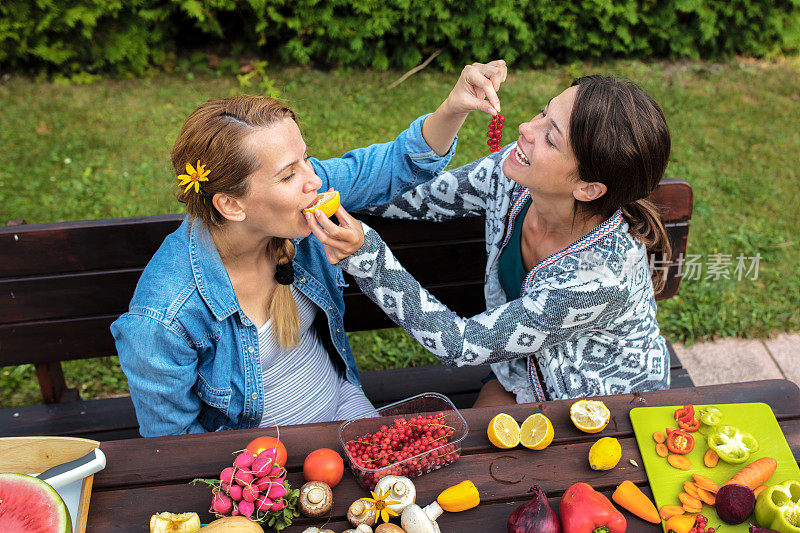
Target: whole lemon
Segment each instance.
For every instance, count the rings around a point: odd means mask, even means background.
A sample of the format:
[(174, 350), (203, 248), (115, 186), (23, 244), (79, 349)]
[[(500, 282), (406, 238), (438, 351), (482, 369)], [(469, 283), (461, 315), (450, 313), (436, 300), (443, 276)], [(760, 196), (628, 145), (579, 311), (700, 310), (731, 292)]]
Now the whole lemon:
[(619, 442), (616, 438), (608, 437), (603, 437), (593, 444), (589, 451), (588, 458), (590, 466), (593, 470), (609, 470), (615, 467), (621, 459), (621, 446)]

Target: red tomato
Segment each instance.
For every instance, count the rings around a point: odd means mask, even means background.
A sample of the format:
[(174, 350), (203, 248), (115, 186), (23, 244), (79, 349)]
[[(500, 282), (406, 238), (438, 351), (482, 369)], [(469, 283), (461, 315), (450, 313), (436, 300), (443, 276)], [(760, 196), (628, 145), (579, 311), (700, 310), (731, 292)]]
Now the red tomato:
[(310, 453), (306, 458), (303, 465), (303, 474), (306, 481), (322, 481), (332, 488), (336, 486), (342, 478), (344, 470), (344, 466), (342, 458), (336, 451), (326, 448), (321, 448)]
[(281, 467), (285, 466), (287, 458), (287, 452), (283, 443), (273, 437), (266, 436), (256, 438), (247, 445), (246, 448), (250, 453), (256, 456), (266, 449), (275, 448), (277, 442), (277, 453), (275, 463)]

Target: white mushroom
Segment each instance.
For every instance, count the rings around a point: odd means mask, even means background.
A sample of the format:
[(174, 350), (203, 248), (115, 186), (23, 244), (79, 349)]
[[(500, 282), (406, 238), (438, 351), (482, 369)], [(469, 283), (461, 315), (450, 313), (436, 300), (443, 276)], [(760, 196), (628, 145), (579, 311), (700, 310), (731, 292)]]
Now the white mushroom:
[(355, 529), (349, 529), (344, 531), (343, 533), (373, 533), (373, 531), (372, 527), (366, 524), (361, 524)]
[(305, 484), (301, 487), (299, 496), (297, 502), (300, 513), (308, 517), (318, 517), (330, 511), (333, 503), (333, 498), (331, 489), (326, 483), (318, 481), (312, 481)]
[(385, 523), (380, 525), (375, 529), (375, 533), (407, 533), (403, 529), (396, 525), (391, 523)]
[(335, 533), (335, 532), (329, 529), (322, 529), (312, 526), (307, 528), (301, 533)]
[(348, 509), (347, 516), (348, 521), (355, 527), (357, 527), (361, 524), (366, 524), (370, 526), (376, 523), (377, 515), (375, 507), (368, 504), (371, 502), (365, 502), (362, 498), (352, 503)]
[(417, 504), (412, 504), (405, 508), (401, 516), (401, 524), (403, 529), (408, 533), (440, 533), (440, 529), (435, 520), (444, 512), (437, 502), (434, 502), (422, 509)]
[(378, 481), (375, 488), (375, 492), (379, 494), (383, 493), (388, 490), (390, 493), (386, 500), (395, 500), (401, 502), (398, 504), (393, 504), (386, 506), (399, 514), (409, 505), (415, 503), (416, 491), (414, 483), (407, 477), (390, 475), (385, 477)]

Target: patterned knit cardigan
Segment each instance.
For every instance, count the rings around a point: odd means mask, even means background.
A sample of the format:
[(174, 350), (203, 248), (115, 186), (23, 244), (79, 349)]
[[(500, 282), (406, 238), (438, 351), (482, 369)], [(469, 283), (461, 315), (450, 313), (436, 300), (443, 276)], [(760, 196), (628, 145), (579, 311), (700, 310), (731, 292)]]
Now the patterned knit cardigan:
[(491, 364), (502, 385), (522, 403), (544, 400), (543, 388), (532, 365), (538, 365), (549, 398), (570, 398), (669, 388), (669, 354), (656, 320), (656, 307), (645, 246), (628, 233), (628, 224), (619, 212), (567, 248), (544, 259), (528, 273), (518, 298), (508, 302), (499, 281), (497, 259), (513, 230), (514, 218), (529, 197), (529, 191), (503, 175), (502, 164), (517, 144), (511, 144), (507, 149), (446, 173), (370, 212), (385, 217), (439, 221), (459, 217), (485, 215), (487, 262), (485, 273), (486, 312), (470, 318), (459, 317), (427, 291), (404, 269), (375, 231), (365, 225), (365, 244), (355, 253), (338, 264), (355, 278), (362, 291), (392, 319), (445, 364), (454, 366)]

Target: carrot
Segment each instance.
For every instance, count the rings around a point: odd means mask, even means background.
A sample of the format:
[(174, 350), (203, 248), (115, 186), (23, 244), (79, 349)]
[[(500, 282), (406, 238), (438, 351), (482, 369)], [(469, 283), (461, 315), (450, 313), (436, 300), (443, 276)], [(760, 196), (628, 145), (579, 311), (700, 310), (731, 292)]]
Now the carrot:
[(674, 516), (680, 515), (684, 514), (685, 511), (682, 506), (674, 505), (664, 505), (659, 509), (659, 513), (660, 517), (664, 520), (668, 520)]
[(652, 502), (635, 484), (628, 480), (624, 480), (616, 489), (612, 495), (612, 500), (619, 505), (644, 520), (654, 523), (661, 523), (661, 518), (658, 511)]
[(697, 485), (691, 481), (684, 481), (684, 491), (688, 494), (696, 498), (699, 498), (699, 494)]
[(715, 495), (709, 491), (698, 487), (698, 496), (702, 502), (711, 506), (715, 506)]
[(709, 448), (705, 454), (703, 460), (706, 467), (710, 468), (714, 468), (718, 464), (719, 458), (718, 454), (713, 449)]
[(680, 501), (684, 505), (684, 509), (687, 509), (687, 512), (691, 512), (693, 511), (688, 511), (687, 507), (692, 508), (702, 508), (702, 503), (699, 498), (694, 497), (684, 492), (680, 492), (678, 496)]
[(761, 485), (754, 489), (754, 494), (756, 498), (757, 498), (760, 493), (765, 489), (768, 487), (765, 485)]
[(670, 454), (667, 459), (670, 465), (678, 469), (683, 470), (689, 470), (691, 467), (691, 461), (683, 455), (674, 454)]
[(686, 504), (682, 505), (686, 513), (700, 513), (702, 510), (702, 506), (698, 507), (693, 507)]
[(669, 453), (668, 447), (663, 443), (658, 443), (656, 446), (656, 453), (661, 457), (665, 457), (670, 454)]
[(660, 444), (665, 442), (665, 437), (663, 433), (659, 431), (657, 431), (653, 433), (653, 439), (654, 439), (656, 443)]
[(766, 482), (770, 478), (777, 468), (777, 464), (776, 460), (770, 457), (763, 457), (752, 462), (741, 470), (724, 484), (738, 484), (746, 486), (753, 490)]
[(710, 479), (697, 473), (693, 473), (692, 475), (697, 486), (709, 492), (714, 493), (718, 492), (719, 488), (717, 484)]

